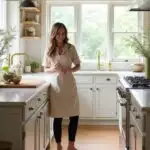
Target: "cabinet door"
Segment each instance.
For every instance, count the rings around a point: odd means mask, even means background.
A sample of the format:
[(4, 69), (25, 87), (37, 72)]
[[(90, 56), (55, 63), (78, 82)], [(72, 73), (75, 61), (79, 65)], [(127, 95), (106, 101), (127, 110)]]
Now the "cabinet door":
[(49, 105), (48, 101), (44, 107), (44, 148), (46, 149), (50, 141), (50, 122), (49, 111), (48, 113), (49, 109), (49, 107), (48, 109)]
[(142, 146), (145, 146), (143, 142), (144, 142), (144, 138), (145, 138), (142, 134), (140, 130), (136, 127), (135, 130), (136, 142), (135, 146), (135, 150), (141, 150), (146, 149)]
[(78, 87), (78, 92), (80, 107), (80, 117), (83, 118), (92, 118), (93, 116), (93, 90), (92, 86), (93, 85), (89, 86), (85, 85), (87, 86), (78, 86), (77, 89)]
[(37, 125), (37, 120), (38, 122), (37, 118), (37, 114), (35, 113), (26, 124), (25, 127), (24, 131), (25, 130), (24, 134), (25, 134), (24, 142), (24, 146), (25, 148), (23, 149), (27, 150), (31, 149), (29, 150), (35, 150), (37, 147), (36, 143), (37, 137), (36, 138), (37, 133), (36, 135)]
[(103, 86), (105, 85), (101, 86), (96, 86), (96, 100), (95, 104), (96, 110), (95, 115), (96, 117), (109, 118), (116, 118), (116, 110), (117, 112), (116, 103), (116, 86), (110, 85)]

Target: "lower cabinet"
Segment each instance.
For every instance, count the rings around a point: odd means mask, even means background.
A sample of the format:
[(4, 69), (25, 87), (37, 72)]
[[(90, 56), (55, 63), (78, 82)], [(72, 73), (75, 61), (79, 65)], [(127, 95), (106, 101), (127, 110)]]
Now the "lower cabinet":
[(25, 150), (45, 150), (48, 145), (50, 141), (50, 123), (48, 113), (48, 101), (41, 109), (34, 113), (34, 114), (25, 125), (24, 128), (24, 144)]
[(95, 117), (106, 118), (116, 118), (117, 113), (117, 109), (116, 94), (116, 90), (115, 85), (97, 85), (96, 87), (96, 91), (95, 108)]
[(82, 119), (86, 118), (85, 119), (91, 118), (89, 119), (116, 119), (117, 117), (117, 104), (116, 91), (117, 81), (117, 77), (113, 75), (114, 76), (109, 75), (103, 76), (105, 75), (97, 76), (96, 75), (90, 76), (84, 76), (84, 79), (82, 75), (81, 79), (80, 76), (76, 77), (77, 87), (79, 99), (80, 107), (80, 118)]
[(78, 93), (80, 104), (80, 117), (83, 118), (92, 118), (93, 116), (93, 89), (91, 85), (84, 85), (86, 86), (82, 85), (78, 85), (77, 87), (78, 91)]

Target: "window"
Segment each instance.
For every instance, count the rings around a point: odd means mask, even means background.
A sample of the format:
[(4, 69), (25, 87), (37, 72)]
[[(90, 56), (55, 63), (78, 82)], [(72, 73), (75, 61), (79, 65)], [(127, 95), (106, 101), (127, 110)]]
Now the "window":
[(124, 38), (128, 37), (133, 34), (137, 34), (138, 32), (139, 17), (137, 12), (128, 12), (128, 5), (124, 4), (117, 5), (109, 3), (98, 3), (94, 4), (94, 2), (89, 4), (86, 2), (75, 3), (68, 4), (70, 3), (58, 4), (54, 3), (54, 2), (50, 4), (49, 19), (50, 26), (57, 21), (62, 22), (66, 25), (69, 34), (70, 42), (76, 45), (78, 52), (82, 61), (96, 61), (96, 55), (97, 51), (101, 51), (101, 60), (106, 60), (110, 59), (114, 61), (136, 60), (139, 58), (130, 47), (126, 47), (124, 40)]
[(113, 59), (134, 59), (138, 57), (139, 56), (135, 54), (132, 48), (128, 47), (125, 44), (125, 40), (123, 39), (127, 38), (133, 34), (137, 34), (138, 32), (138, 13), (136, 12), (132, 12), (128, 11), (128, 7), (126, 6), (115, 6), (114, 9), (114, 23), (113, 40), (114, 38), (113, 45)]
[(51, 9), (51, 24), (54, 24), (56, 22), (63, 22), (66, 26), (68, 30), (68, 36), (70, 41), (68, 42), (75, 44), (75, 30), (76, 32), (75, 27), (75, 12), (74, 8), (75, 10), (74, 6), (53, 6)]
[(5, 27), (5, 7), (4, 0), (0, 0), (0, 29), (4, 29)]
[(107, 43), (106, 45), (107, 33), (107, 18), (108, 14), (107, 9), (108, 11), (107, 5), (103, 4), (83, 4), (81, 7), (82, 12), (81, 15), (81, 36), (80, 51), (80, 56), (85, 60), (94, 60), (96, 57), (96, 53), (97, 51), (101, 51), (101, 53), (105, 55), (106, 50), (105, 50)]

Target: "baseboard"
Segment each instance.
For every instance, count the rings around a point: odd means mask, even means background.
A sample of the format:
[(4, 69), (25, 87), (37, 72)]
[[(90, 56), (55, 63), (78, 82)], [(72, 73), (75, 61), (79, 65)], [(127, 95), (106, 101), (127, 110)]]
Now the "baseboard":
[[(90, 119), (92, 120), (88, 119), (80, 119), (79, 121), (79, 125), (118, 125), (118, 120), (94, 120)], [(63, 121), (63, 125), (67, 125), (69, 123), (69, 119), (64, 119)]]

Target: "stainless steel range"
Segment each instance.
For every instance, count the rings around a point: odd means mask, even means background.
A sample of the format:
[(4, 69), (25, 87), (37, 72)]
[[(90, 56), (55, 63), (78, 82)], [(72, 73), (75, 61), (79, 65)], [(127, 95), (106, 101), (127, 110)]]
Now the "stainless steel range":
[(120, 139), (120, 150), (131, 150), (129, 144), (130, 146), (130, 127), (131, 129), (130, 122), (130, 116), (131, 102), (131, 98), (130, 94), (129, 89), (150, 89), (150, 80), (149, 80), (142, 76), (126, 76), (122, 78), (120, 78), (119, 83), (119, 85), (117, 89), (118, 100), (119, 116), (119, 121)]

